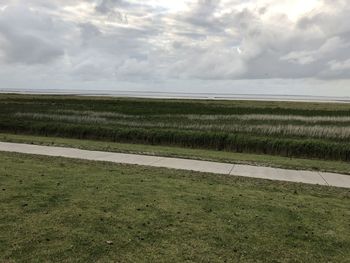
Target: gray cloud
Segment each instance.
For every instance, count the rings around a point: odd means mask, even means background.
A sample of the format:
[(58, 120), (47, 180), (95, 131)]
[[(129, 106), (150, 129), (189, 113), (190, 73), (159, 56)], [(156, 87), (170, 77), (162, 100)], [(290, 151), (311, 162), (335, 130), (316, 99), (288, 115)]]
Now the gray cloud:
[(14, 63), (35, 64), (48, 63), (64, 55), (64, 44), (65, 30), (60, 23), (56, 23), (49, 15), (39, 15), (35, 12), (30, 10), (28, 6), (23, 5), (15, 5), (13, 6), (9, 6), (1, 12), (0, 21), (1, 48), (4, 59), (7, 63)]
[(36, 72), (59, 79), (87, 82), (103, 80), (112, 82), (142, 82), (146, 86), (158, 81), (166, 82), (176, 80), (183, 81), (202, 80), (207, 82), (264, 79), (275, 81), (279, 79), (319, 79), (324, 81), (338, 79), (350, 79), (350, 24), (345, 22), (350, 10), (345, 0), (323, 0), (314, 8), (291, 17), (293, 11), (289, 5), (292, 1), (265, 0), (261, 1), (251, 0), (247, 1), (225, 0), (218, 1), (208, 0), (191, 0), (186, 8), (175, 10), (164, 0), (150, 4), (144, 1), (111, 0), (61, 1), (28, 0), (24, 2), (14, 0), (0, 1), (0, 67), (15, 71)]

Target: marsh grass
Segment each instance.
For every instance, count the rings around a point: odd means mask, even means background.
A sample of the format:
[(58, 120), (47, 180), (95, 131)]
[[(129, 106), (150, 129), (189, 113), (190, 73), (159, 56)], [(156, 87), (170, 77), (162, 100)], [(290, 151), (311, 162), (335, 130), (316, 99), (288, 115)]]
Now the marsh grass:
[(284, 115), (262, 114), (253, 114), (231, 115), (196, 115), (193, 114), (189, 115), (181, 115), (182, 117), (187, 118), (191, 120), (255, 120), (268, 121), (272, 120), (279, 121), (301, 121), (307, 123), (330, 122), (350, 122), (350, 117), (342, 116), (336, 117), (338, 116), (308, 116), (288, 115)]
[(53, 111), (54, 114), (64, 114), (83, 115), (101, 117), (110, 118), (133, 119), (144, 119), (148, 118), (163, 119), (181, 119), (185, 120), (187, 119), (192, 121), (201, 120), (207, 121), (230, 120), (251, 121), (249, 120), (258, 121), (298, 121), (306, 123), (304, 124), (327, 123), (350, 123), (350, 117), (344, 116), (309, 116), (287, 115), (259, 114), (241, 114), (219, 115), (215, 114), (211, 115), (185, 114), (166, 114), (158, 115), (160, 114), (148, 115), (137, 115), (123, 114), (112, 112), (85, 111), (69, 110), (59, 110), (57, 111)]
[[(222, 115), (203, 116), (197, 115), (169, 115), (165, 116), (155, 115), (145, 116), (120, 114), (111, 112), (75, 111), (56, 111), (50, 114), (34, 113), (14, 113), (15, 118), (24, 118), (38, 120), (66, 121), (74, 123), (108, 124), (112, 125), (128, 127), (149, 128), (163, 128), (172, 129), (176, 128), (188, 130), (231, 132), (240, 132), (256, 134), (270, 135), (306, 137), (309, 138), (345, 140), (350, 140), (350, 126), (322, 125), (315, 125), (318, 121), (337, 122), (343, 122), (350, 121), (350, 117), (333, 117), (327, 116), (313, 117), (291, 116), (265, 115), (230, 115), (226, 116)], [(292, 121), (296, 120), (306, 122), (304, 125), (295, 125), (282, 123), (270, 124), (263, 124), (239, 123), (231, 122), (236, 120), (241, 121), (259, 120), (257, 121), (273, 120)], [(213, 122), (219, 120), (230, 121), (230, 123), (225, 122), (221, 123)]]
[(0, 132), (17, 133), (85, 139), (92, 139), (117, 142), (136, 143), (159, 145), (166, 145), (227, 151), (277, 155), (291, 157), (313, 158), (350, 161), (350, 105), (302, 103), (202, 101), (190, 101), (98, 98), (0, 95)]
[(18, 112), (14, 114), (15, 119), (16, 118), (23, 118), (37, 120), (46, 120), (50, 121), (69, 122), (77, 123), (98, 124), (104, 124), (108, 123), (106, 118), (99, 117), (95, 116), (81, 115), (65, 115), (53, 114), (47, 113), (49, 114), (39, 113), (26, 113)]
[(185, 124), (177, 122), (163, 122), (137, 121), (131, 120), (129, 121), (115, 121), (110, 123), (112, 123), (126, 127), (151, 128), (159, 128), (174, 129), (176, 128), (184, 130), (214, 131), (224, 132), (245, 133), (259, 134), (268, 136), (273, 135), (278, 135), (286, 137), (291, 136), (311, 138), (345, 140), (350, 140), (350, 127), (328, 126), (324, 126), (316, 125), (312, 126), (294, 125), (247, 125), (243, 126), (239, 124), (200, 124), (202, 123), (194, 124)]

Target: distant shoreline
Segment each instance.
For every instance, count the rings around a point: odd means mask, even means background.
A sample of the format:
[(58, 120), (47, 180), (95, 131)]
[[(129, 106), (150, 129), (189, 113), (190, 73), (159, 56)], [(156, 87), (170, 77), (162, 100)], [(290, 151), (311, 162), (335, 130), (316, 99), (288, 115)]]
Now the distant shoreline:
[(84, 96), (93, 96), (118, 97), (143, 98), (164, 99), (168, 99), (209, 100), (239, 100), (262, 101), (278, 101), (301, 102), (347, 103), (350, 103), (350, 97), (315, 96), (301, 95), (284, 95), (262, 94), (241, 94), (219, 93), (196, 93), (172, 92), (150, 91), (121, 91), (103, 90), (99, 91), (95, 90), (87, 90), (83, 91), (79, 90), (22, 90), (0, 89), (0, 94), (12, 94), (35, 95), (61, 95)]

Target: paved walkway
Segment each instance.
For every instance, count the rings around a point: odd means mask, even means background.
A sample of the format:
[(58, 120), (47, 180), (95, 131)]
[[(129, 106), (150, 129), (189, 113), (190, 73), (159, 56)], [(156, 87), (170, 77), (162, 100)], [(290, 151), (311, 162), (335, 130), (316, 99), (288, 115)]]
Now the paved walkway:
[(110, 162), (117, 163), (131, 164), (178, 169), (229, 175), (257, 178), (282, 181), (297, 182), (311, 184), (326, 185), (339, 187), (350, 188), (350, 175), (346, 175), (331, 173), (291, 170), (245, 165), (241, 165), (213, 162), (163, 157), (129, 154), (82, 150), (73, 148), (69, 148), (45, 146), (41, 146), (26, 144), (8, 143), (0, 142), (0, 151), (51, 156), (72, 158), (79, 159)]

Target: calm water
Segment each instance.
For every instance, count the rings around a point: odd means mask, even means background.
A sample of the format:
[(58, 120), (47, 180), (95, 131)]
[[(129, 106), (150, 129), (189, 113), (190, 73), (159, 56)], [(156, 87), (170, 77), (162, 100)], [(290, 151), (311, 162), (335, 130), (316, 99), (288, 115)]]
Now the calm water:
[(55, 90), (12, 90), (0, 89), (0, 93), (34, 94), (59, 95), (71, 95), (94, 96), (128, 97), (143, 98), (163, 98), (186, 99), (202, 99), (225, 100), (252, 100), (275, 101), (304, 101), (327, 102), (350, 103), (350, 97), (327, 97), (321, 96), (289, 95), (278, 95), (256, 94), (241, 94), (219, 93), (194, 93), (172, 92), (146, 91), (126, 91), (104, 90)]

